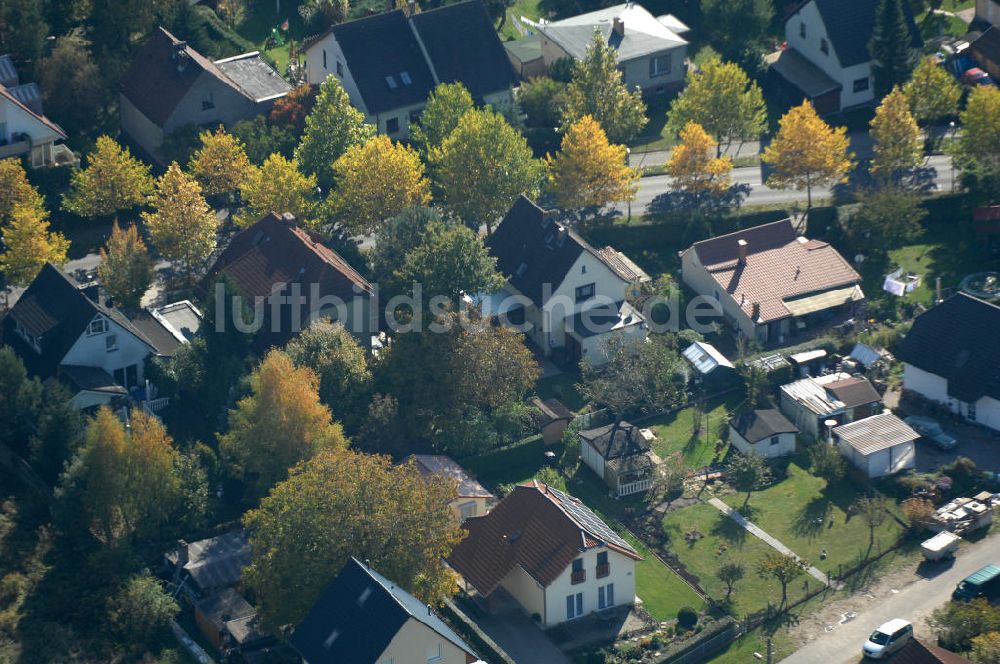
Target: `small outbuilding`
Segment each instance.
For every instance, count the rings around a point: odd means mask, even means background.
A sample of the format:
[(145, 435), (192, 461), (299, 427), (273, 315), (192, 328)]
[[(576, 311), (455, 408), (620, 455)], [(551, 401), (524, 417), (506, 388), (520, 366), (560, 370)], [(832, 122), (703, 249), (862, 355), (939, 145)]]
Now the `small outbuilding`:
[(614, 496), (620, 497), (648, 490), (652, 485), (660, 459), (651, 450), (652, 433), (645, 429), (640, 429), (626, 420), (602, 427), (580, 432), (582, 461), (602, 478)]
[(915, 442), (921, 435), (895, 415), (887, 412), (855, 421), (832, 429), (832, 434), (839, 451), (846, 459), (872, 479), (889, 475), (913, 468), (915, 464)]
[(573, 414), (562, 402), (555, 398), (542, 401), (539, 397), (533, 397), (530, 404), (535, 408), (534, 419), (546, 445), (551, 445), (560, 441), (565, 431), (574, 418)]
[(796, 447), (796, 436), (799, 432), (798, 428), (776, 409), (757, 409), (732, 418), (729, 423), (730, 439), (731, 444), (744, 454), (752, 453), (765, 458), (775, 458), (794, 454)]

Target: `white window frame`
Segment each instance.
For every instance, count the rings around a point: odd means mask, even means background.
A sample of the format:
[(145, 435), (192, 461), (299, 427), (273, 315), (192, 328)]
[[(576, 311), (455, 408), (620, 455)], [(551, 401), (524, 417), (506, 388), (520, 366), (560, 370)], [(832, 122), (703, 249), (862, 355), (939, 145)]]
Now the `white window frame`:
[(119, 350), (118, 340), (116, 334), (109, 334), (105, 339), (105, 348), (106, 352), (114, 352)]
[(577, 593), (566, 596), (567, 613), (566, 611), (567, 620), (571, 620), (583, 616), (583, 595), (582, 591)]
[[(672, 54), (670, 53), (663, 54), (652, 56), (649, 60), (649, 77), (653, 78), (661, 76), (668, 75), (672, 72)], [(661, 62), (665, 62), (665, 66), (661, 66)]]
[(94, 336), (105, 333), (109, 331), (109, 324), (106, 318), (102, 316), (97, 316), (88, 324), (87, 333), (86, 331), (87, 336)]
[(463, 522), (467, 519), (476, 516), (478, 511), (478, 506), (475, 500), (471, 501), (467, 501), (459, 504), (458, 509), (460, 518)]

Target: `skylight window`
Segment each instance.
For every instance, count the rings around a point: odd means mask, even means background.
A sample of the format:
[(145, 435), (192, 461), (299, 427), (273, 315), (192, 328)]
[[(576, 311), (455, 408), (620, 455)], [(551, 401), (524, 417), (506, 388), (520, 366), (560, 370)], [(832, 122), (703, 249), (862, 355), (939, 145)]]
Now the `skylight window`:
[(407, 86), (412, 84), (412, 80), (408, 71), (400, 72), (399, 77), (403, 84)]
[(393, 75), (385, 76), (386, 83), (390, 89), (397, 89), (398, 85)]

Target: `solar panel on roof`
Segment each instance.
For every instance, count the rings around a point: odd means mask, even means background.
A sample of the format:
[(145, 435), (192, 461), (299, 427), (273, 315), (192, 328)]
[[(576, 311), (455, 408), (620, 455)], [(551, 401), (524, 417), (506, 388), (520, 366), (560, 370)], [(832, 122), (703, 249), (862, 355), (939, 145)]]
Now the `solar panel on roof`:
[(562, 508), (583, 528), (605, 542), (611, 543), (630, 551), (635, 551), (632, 547), (589, 509), (578, 500), (552, 487), (548, 487), (548, 491), (558, 499)]

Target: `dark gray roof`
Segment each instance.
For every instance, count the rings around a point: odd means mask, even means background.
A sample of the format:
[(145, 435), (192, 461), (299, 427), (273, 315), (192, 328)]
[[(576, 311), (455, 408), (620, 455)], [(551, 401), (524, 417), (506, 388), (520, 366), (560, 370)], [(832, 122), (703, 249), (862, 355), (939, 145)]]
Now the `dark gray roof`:
[(971, 404), (985, 395), (1000, 400), (1000, 311), (999, 307), (961, 292), (917, 317), (911, 329), (895, 350), (896, 358), (948, 380), (948, 395)]
[(148, 342), (152, 344), (158, 354), (167, 357), (172, 357), (182, 344), (160, 321), (148, 311), (144, 310), (128, 313), (128, 319), (136, 329), (140, 331)]
[(641, 455), (650, 450), (650, 445), (639, 432), (639, 428), (625, 420), (618, 423), (580, 432), (579, 436), (593, 447), (604, 459), (608, 460), (637, 455)]
[[(120, 312), (88, 297), (75, 281), (51, 263), (47, 263), (20, 297), (3, 323), (4, 341), (17, 351), (30, 372), (43, 378), (53, 376), (58, 365), (92, 320), (99, 314), (110, 319), (154, 350), (156, 346)], [(40, 354), (30, 347), (14, 330), (15, 320), (31, 335), (39, 338)]]
[(248, 96), (258, 102), (283, 96), (292, 90), (292, 86), (274, 69), (261, 58), (258, 52), (252, 52), (216, 61), (217, 67)]
[(233, 586), (239, 582), (242, 575), (242, 570), (251, 562), (251, 549), (244, 531), (239, 530), (188, 544), (185, 551), (178, 549), (167, 554), (166, 559), (173, 565), (181, 565), (190, 575), (202, 591)]
[[(828, 36), (842, 68), (853, 66), (870, 61), (868, 46), (872, 38), (876, 11), (880, 0), (807, 0), (815, 3), (823, 21)], [(918, 48), (923, 44), (908, 2), (903, 0), (902, 4), (904, 12), (910, 25), (914, 48)]]
[(104, 392), (123, 395), (127, 394), (125, 388), (115, 382), (111, 375), (102, 369), (94, 367), (63, 364), (58, 369), (59, 377), (77, 391), (89, 391)]
[(853, 408), (863, 405), (880, 402), (882, 397), (868, 379), (863, 377), (853, 377), (825, 384), (824, 387), (848, 408)]
[(754, 443), (782, 433), (798, 433), (799, 429), (793, 424), (779, 411), (775, 409), (758, 409), (740, 415), (729, 422), (738, 434), (750, 443)]
[(442, 83), (461, 82), (470, 92), (474, 98), (480, 99), (486, 95), (510, 89), (516, 84), (516, 79), (510, 62), (494, 28), (493, 23), (481, 0), (468, 0), (429, 11), (417, 13), (411, 20), (430, 61), (438, 82)]
[(203, 599), (196, 604), (196, 609), (219, 630), (230, 620), (256, 615), (256, 611), (239, 592), (232, 588), (226, 588)]
[(352, 557), (336, 577), (324, 590), (315, 604), (290, 637), (289, 643), (303, 659), (312, 664), (331, 662), (358, 663), (376, 662), (400, 629), (411, 618), (420, 622), (467, 653), (475, 657), (471, 648), (426, 605), (389, 580)]
[(6, 88), (8, 92), (25, 106), (39, 115), (44, 115), (41, 90), (37, 83), (32, 82)]
[(494, 496), (487, 490), (461, 466), (450, 457), (443, 455), (413, 454), (407, 460), (412, 459), (421, 475), (436, 475), (455, 480), (457, 484), (457, 493), (459, 497), (468, 498), (480, 497), (485, 498), (490, 498)]

